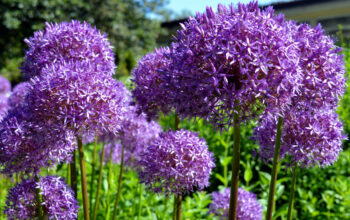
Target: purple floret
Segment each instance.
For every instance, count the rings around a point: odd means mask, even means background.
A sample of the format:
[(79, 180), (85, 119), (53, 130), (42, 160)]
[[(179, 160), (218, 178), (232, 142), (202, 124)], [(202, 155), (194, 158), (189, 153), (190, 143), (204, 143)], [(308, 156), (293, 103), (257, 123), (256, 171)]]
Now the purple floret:
[(12, 92), (8, 100), (9, 107), (12, 109), (18, 108), (22, 108), (23, 106), (24, 101), (27, 94), (30, 86), (29, 82), (24, 82), (20, 83), (14, 87)]
[[(285, 116), (283, 125), (282, 140), (280, 153), (280, 157), (283, 158), (288, 155), (291, 156), (291, 163), (295, 162), (301, 166), (306, 167), (310, 167), (316, 165), (323, 167), (333, 164), (337, 159), (342, 148), (342, 141), (346, 138), (343, 132), (343, 126), (334, 110), (329, 109), (327, 110), (319, 109), (316, 111), (306, 111), (295, 109)], [(269, 116), (264, 116), (259, 126), (255, 128), (254, 135), (255, 140), (257, 140), (261, 147), (260, 154), (263, 161), (267, 162), (272, 161), (274, 153), (274, 147), (277, 124), (277, 119)]]
[(138, 115), (136, 112), (136, 107), (130, 105), (129, 111), (122, 123), (122, 126), (117, 135), (109, 134), (100, 136), (100, 141), (106, 143), (105, 150), (105, 161), (108, 161), (111, 150), (112, 152), (112, 163), (120, 163), (122, 148), (123, 144), (125, 148), (124, 153), (124, 162), (126, 166), (134, 167), (138, 167), (138, 162), (142, 154), (149, 145), (155, 140), (159, 137), (159, 134), (162, 130), (159, 124), (154, 121), (148, 121), (145, 114)]
[[(255, 194), (247, 191), (241, 188), (238, 189), (237, 216), (237, 220), (262, 220), (263, 209), (262, 205), (257, 201)], [(227, 219), (228, 215), (230, 200), (230, 188), (226, 188), (221, 192), (212, 192), (212, 202), (209, 207), (209, 212), (214, 214), (216, 216), (220, 217), (221, 220)]]
[(258, 8), (258, 4), (255, 1), (246, 5), (238, 4), (237, 10), (232, 4), (229, 8), (219, 4), (217, 14), (212, 8), (208, 8), (204, 14), (197, 13), (194, 18), (190, 17), (182, 26), (175, 36), (170, 55), (171, 59), (170, 69), (167, 73), (169, 83), (175, 91), (174, 100), (177, 113), (185, 117), (201, 117), (210, 119), (214, 124), (219, 125), (231, 124), (233, 120), (233, 111), (238, 108), (242, 121), (258, 116), (264, 110), (270, 112), (282, 114), (291, 105), (291, 97), (295, 95), (301, 81), (301, 70), (299, 64), (298, 44), (293, 40), (290, 26), (296, 24), (285, 21), (283, 15), (274, 15), (274, 10), (270, 7), (263, 9)]
[(76, 135), (80, 135), (80, 132), (92, 131), (100, 133), (107, 132), (115, 132), (121, 127), (121, 123), (128, 110), (130, 99), (129, 93), (125, 86), (120, 82), (110, 77), (105, 76), (106, 69), (86, 62), (70, 62), (62, 64), (54, 64), (43, 69), (41, 76), (31, 79), (31, 83), (26, 102), (31, 103), (30, 110), (37, 120), (41, 121), (45, 121), (58, 127), (58, 129), (65, 129), (72, 130)]
[(0, 95), (7, 96), (10, 94), (11, 90), (11, 84), (8, 79), (7, 79), (2, 76), (0, 76)]
[(142, 156), (140, 162), (141, 166), (139, 174), (141, 182), (146, 184), (149, 189), (157, 193), (163, 192), (167, 195), (171, 194), (175, 194), (179, 195), (193, 191), (196, 189), (201, 190), (209, 185), (209, 178), (212, 168), (216, 165), (213, 161), (213, 154), (208, 151), (208, 147), (204, 139), (198, 137), (198, 134), (184, 130), (180, 130), (176, 132), (172, 131), (161, 133), (159, 138), (150, 145)]
[(345, 90), (345, 72), (343, 59), (343, 55), (340, 53), (341, 49), (334, 44), (334, 40), (326, 34), (320, 25), (313, 28), (307, 24), (300, 24), (296, 29), (293, 33), (294, 33), (293, 39), (298, 43), (300, 51), (299, 54), (300, 64), (302, 71), (302, 78), (303, 78), (300, 90), (293, 99), (293, 105), (304, 105), (310, 108), (318, 108), (329, 107), (334, 108), (338, 105), (339, 97), (342, 96)]
[(12, 174), (18, 172), (32, 173), (30, 172), (38, 173), (41, 167), (51, 167), (62, 162), (69, 162), (73, 153), (76, 148), (76, 142), (75, 138), (71, 132), (63, 130), (58, 130), (43, 121), (38, 121), (27, 114), (19, 110), (11, 110), (0, 124), (0, 158), (1, 172), (7, 174)]
[(132, 80), (135, 85), (135, 89), (133, 91), (133, 95), (138, 105), (138, 111), (146, 113), (149, 118), (154, 119), (158, 117), (159, 112), (163, 112), (164, 114), (168, 114), (171, 110), (172, 106), (171, 99), (172, 92), (167, 87), (165, 79), (162, 70), (167, 69), (170, 62), (168, 56), (169, 52), (170, 52), (168, 48), (162, 48), (154, 50), (156, 51), (146, 55), (138, 62), (136, 67), (132, 72), (133, 78)]
[(73, 20), (69, 22), (53, 23), (46, 23), (46, 26), (44, 30), (35, 32), (31, 38), (24, 40), (29, 47), (26, 53), (24, 62), (22, 68), (22, 73), (25, 79), (28, 79), (41, 74), (41, 70), (52, 63), (62, 63), (70, 61), (88, 62), (99, 68), (104, 67), (106, 71), (97, 74), (104, 74), (110, 76), (114, 75), (115, 69), (114, 56), (111, 45), (106, 37), (106, 34), (101, 34), (101, 32), (87, 23)]
[(44, 214), (49, 219), (66, 220), (77, 219), (77, 215), (79, 206), (72, 189), (64, 182), (62, 178), (54, 176), (47, 176), (45, 177), (41, 177), (39, 182), (37, 183), (32, 179), (25, 179), (14, 187), (10, 189), (7, 198), (5, 211), (4, 212), (10, 220), (19, 219), (33, 219), (38, 217), (38, 205), (36, 195), (36, 188), (40, 189), (42, 196), (42, 205)]

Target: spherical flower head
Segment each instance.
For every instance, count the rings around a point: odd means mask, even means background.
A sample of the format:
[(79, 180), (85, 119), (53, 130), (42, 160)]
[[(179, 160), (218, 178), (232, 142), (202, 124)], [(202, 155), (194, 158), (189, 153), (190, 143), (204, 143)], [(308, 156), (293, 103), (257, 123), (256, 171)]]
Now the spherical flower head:
[[(285, 116), (283, 124), (280, 157), (282, 158), (288, 155), (291, 157), (291, 162), (292, 164), (296, 163), (303, 167), (309, 167), (317, 165), (323, 167), (333, 164), (337, 159), (342, 148), (342, 141), (346, 138), (343, 132), (343, 128), (342, 124), (339, 120), (338, 115), (331, 109), (322, 109), (305, 111), (298, 109), (295, 109)], [(254, 137), (259, 143), (261, 147), (260, 154), (261, 158), (266, 162), (272, 161), (274, 153), (274, 146), (276, 134), (277, 122), (277, 118), (266, 116), (254, 132)]]
[(179, 195), (190, 192), (196, 189), (201, 190), (209, 185), (209, 177), (212, 169), (215, 165), (213, 161), (213, 154), (208, 151), (208, 147), (204, 139), (198, 137), (198, 134), (184, 130), (179, 130), (177, 131), (170, 131), (165, 133), (161, 133), (159, 138), (150, 145), (142, 156), (140, 161), (141, 167), (139, 174), (141, 182), (146, 184), (148, 188), (157, 193), (164, 192), (166, 195), (173, 194)]
[(71, 61), (83, 61), (91, 63), (99, 67), (103, 67), (107, 70), (99, 74), (113, 75), (116, 67), (114, 61), (114, 55), (110, 44), (105, 33), (103, 34), (98, 30), (87, 23), (74, 20), (70, 22), (52, 23), (46, 23), (46, 26), (44, 30), (35, 32), (31, 38), (25, 40), (25, 42), (29, 47), (25, 55), (25, 59), (22, 68), (22, 73), (25, 79), (28, 79), (41, 74), (42, 68), (53, 63), (61, 63)]
[(170, 56), (172, 61), (166, 75), (170, 75), (168, 79), (172, 80), (169, 84), (174, 85), (175, 91), (174, 100), (177, 112), (184, 117), (198, 117), (209, 118), (215, 124), (219, 125), (226, 124), (232, 124), (234, 109), (239, 108), (242, 121), (250, 118), (254, 118), (264, 110), (282, 113), (287, 109), (291, 98), (296, 92), (301, 80), (301, 72), (298, 63), (298, 51), (297, 45), (292, 38), (291, 28), (286, 25), (283, 15), (274, 15), (273, 8), (259, 9), (256, 1), (245, 5), (239, 4), (237, 10), (233, 5), (226, 7), (219, 5), (217, 14), (212, 8), (207, 8), (206, 12), (202, 14), (198, 13), (195, 18), (190, 17), (182, 26), (175, 37)]
[(45, 122), (36, 120), (36, 118), (32, 118), (21, 111), (15, 110), (11, 110), (4, 119), (0, 122), (0, 162), (1, 172), (7, 174), (12, 174), (17, 172), (32, 173), (38, 173), (41, 167), (51, 167), (62, 162), (70, 162), (72, 154), (76, 148), (76, 142), (72, 132), (61, 130), (57, 130), (51, 127)]
[(171, 99), (172, 91), (167, 88), (167, 84), (162, 74), (161, 70), (167, 67), (169, 63), (169, 59), (166, 55), (170, 52), (168, 48), (162, 48), (154, 50), (156, 51), (151, 53), (144, 56), (137, 64), (137, 65), (132, 72), (133, 79), (132, 80), (136, 88), (133, 91), (133, 96), (136, 100), (138, 107), (139, 112), (145, 112), (149, 118), (154, 119), (158, 117), (159, 112), (163, 112), (164, 114), (168, 114), (171, 110), (172, 106)]
[(91, 131), (101, 133), (108, 131), (115, 131), (120, 128), (122, 119), (127, 112), (130, 100), (130, 94), (124, 85), (111, 77), (104, 77), (105, 68), (100, 68), (85, 62), (70, 62), (68, 63), (51, 65), (44, 69), (42, 75), (31, 79), (31, 83), (26, 102), (31, 103), (30, 110), (35, 117), (39, 120), (45, 121), (56, 126), (60, 129), (66, 129), (74, 131), (74, 133), (80, 135), (81, 132)]
[[(239, 187), (238, 191), (237, 214), (237, 220), (262, 220), (263, 209), (262, 205), (257, 201), (255, 194), (247, 191)], [(214, 214), (216, 216), (220, 217), (220, 219), (227, 219), (228, 215), (230, 199), (230, 188), (226, 188), (221, 192), (212, 192), (212, 202), (209, 207), (209, 212)]]
[(8, 100), (9, 108), (16, 109), (14, 108), (19, 108), (23, 107), (23, 104), (26, 96), (28, 92), (28, 90), (30, 86), (29, 82), (24, 82), (20, 83), (14, 87), (12, 92)]
[(145, 150), (153, 141), (157, 139), (162, 131), (161, 126), (157, 122), (153, 121), (148, 121), (145, 114), (140, 114), (140, 115), (135, 112), (137, 107), (131, 106), (128, 115), (124, 119), (122, 123), (122, 127), (118, 134), (118, 138), (121, 143), (125, 147), (126, 165), (132, 166), (136, 167), (139, 160), (142, 154)]
[(7, 96), (8, 96), (11, 91), (11, 84), (8, 79), (4, 78), (5, 77), (0, 76), (0, 95)]
[(35, 182), (34, 179), (26, 179), (11, 189), (10, 189), (7, 197), (6, 206), (4, 213), (7, 215), (8, 219), (34, 219), (38, 217), (38, 205), (36, 195), (36, 188), (39, 188), (42, 195), (43, 204), (42, 205), (44, 213), (50, 219), (64, 220), (77, 219), (78, 204), (73, 191), (60, 177), (52, 176), (47, 176), (45, 177), (41, 177), (39, 182)]
[(330, 107), (334, 108), (338, 105), (339, 97), (342, 96), (345, 90), (345, 73), (343, 55), (340, 53), (341, 49), (334, 44), (334, 40), (326, 34), (320, 25), (318, 25), (314, 28), (307, 24), (298, 25), (295, 32), (293, 38), (299, 46), (300, 54), (300, 64), (302, 71), (302, 85), (299, 90), (298, 95), (293, 98), (293, 104), (302, 103), (308, 107), (317, 108)]
[[(121, 160), (122, 146), (120, 143), (116, 142), (112, 143), (109, 143), (105, 144), (105, 148), (104, 163), (107, 164), (111, 160), (112, 163), (116, 164), (120, 164)], [(128, 158), (127, 154), (125, 155), (124, 156), (124, 161), (126, 160), (127, 162)], [(101, 156), (101, 151), (100, 154)]]
[(7, 97), (3, 95), (0, 95), (0, 120), (5, 116), (9, 108), (9, 106), (8, 101), (9, 101)]

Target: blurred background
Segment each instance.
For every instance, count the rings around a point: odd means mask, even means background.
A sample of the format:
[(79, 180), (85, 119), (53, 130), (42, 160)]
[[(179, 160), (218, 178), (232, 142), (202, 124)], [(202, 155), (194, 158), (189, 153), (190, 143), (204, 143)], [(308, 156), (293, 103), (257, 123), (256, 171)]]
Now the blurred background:
[[(42, 29), (46, 22), (57, 22), (75, 19), (89, 22), (107, 34), (114, 47), (117, 65), (117, 78), (125, 81), (138, 60), (146, 53), (152, 51), (155, 47), (168, 46), (180, 23), (185, 21), (188, 16), (195, 15), (196, 11), (203, 12), (207, 5), (216, 8), (217, 4), (237, 4), (239, 0), (80, 0), (0, 0), (0, 74), (9, 79), (13, 86), (22, 80), (18, 69), (21, 64), (26, 46), (23, 39), (31, 37), (34, 31)], [(343, 220), (350, 219), (350, 148), (347, 140), (341, 153), (338, 161), (332, 166), (325, 168), (300, 169), (296, 192), (295, 213), (295, 219), (315, 219), (319, 220), (330, 219), (335, 220), (339, 219)], [(350, 69), (350, 54), (349, 50), (350, 28), (350, 0), (291, 0), (287, 1), (269, 0), (262, 0), (258, 2), (262, 7), (273, 6), (277, 12), (284, 13), (287, 18), (314, 25), (321, 23), (326, 32), (335, 38), (338, 45), (343, 47), (344, 59), (348, 73)], [(232, 144), (232, 130), (222, 133), (200, 121), (182, 121), (181, 127), (200, 132), (200, 136), (204, 137), (216, 158), (216, 165), (211, 180), (211, 185), (206, 191), (191, 194), (184, 200), (184, 219), (208, 219), (208, 205), (211, 201), (210, 193), (228, 185), (230, 177), (230, 159)], [(260, 202), (266, 207), (267, 192), (270, 176), (271, 167), (262, 163), (259, 158), (252, 156), (252, 150), (260, 148), (250, 138), (254, 124), (249, 124), (241, 130), (242, 149), (240, 182), (242, 187), (257, 194)], [(146, 202), (142, 214), (143, 219), (164, 219), (171, 213), (171, 201), (161, 196), (156, 196), (152, 193), (145, 192), (142, 196)], [(138, 178), (135, 172), (126, 172), (125, 181), (121, 201), (123, 219), (128, 219), (136, 213), (135, 200), (138, 196), (137, 190)], [(277, 205), (275, 219), (282, 219), (286, 216), (290, 187), (291, 173), (288, 166), (284, 165), (280, 168), (279, 178), (276, 189)], [(338, 111), (344, 123), (346, 133), (350, 136), (350, 97), (349, 85)], [(104, 191), (107, 187), (107, 179), (102, 186), (102, 201), (99, 219), (104, 219)], [(168, 129), (173, 123), (172, 116), (160, 119), (164, 129)], [(0, 206), (4, 205), (7, 189), (0, 186)], [(60, 166), (56, 171), (49, 172), (60, 175)], [(91, 158), (87, 155), (87, 163), (91, 162)], [(248, 3), (248, 0), (242, 0), (241, 3)], [(93, 151), (91, 146), (87, 151)]]
[[(184, 22), (187, 17), (198, 12), (203, 12), (206, 6), (216, 7), (218, 3), (227, 4), (237, 4), (239, 0), (109, 0), (1, 0), (0, 9), (0, 73), (10, 79), (14, 85), (21, 80), (18, 68), (22, 60), (26, 46), (23, 40), (31, 36), (33, 32), (44, 27), (45, 22), (54, 22), (67, 21), (73, 19), (84, 20), (94, 25), (99, 29), (107, 33), (114, 47), (118, 67), (117, 76), (128, 76), (132, 68), (141, 56), (159, 46), (166, 46), (170, 44), (171, 38), (178, 28), (180, 22)], [(348, 38), (350, 34), (350, 1), (344, 0), (262, 0), (258, 3), (263, 6), (273, 5), (276, 11), (284, 13), (287, 18), (309, 23), (313, 25), (320, 23), (328, 33), (342, 41), (341, 37)], [(246, 3), (250, 0), (241, 0), (242, 3)], [(341, 29), (343, 35), (338, 34)]]

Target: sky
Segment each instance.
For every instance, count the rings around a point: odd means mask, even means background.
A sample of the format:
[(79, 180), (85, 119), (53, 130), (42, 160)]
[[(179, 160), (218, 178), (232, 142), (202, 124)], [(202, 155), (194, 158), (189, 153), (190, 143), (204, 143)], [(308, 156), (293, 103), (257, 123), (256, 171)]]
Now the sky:
[[(236, 4), (239, 2), (244, 3), (248, 3), (252, 0), (170, 0), (170, 4), (168, 4), (167, 8), (171, 9), (180, 15), (183, 10), (189, 11), (193, 14), (196, 12), (204, 12), (206, 6), (211, 6), (215, 9), (219, 3), (223, 4), (224, 5), (228, 5), (232, 3)], [(258, 1), (260, 5), (266, 5), (271, 3), (278, 2), (289, 1), (287, 0), (260, 0)]]

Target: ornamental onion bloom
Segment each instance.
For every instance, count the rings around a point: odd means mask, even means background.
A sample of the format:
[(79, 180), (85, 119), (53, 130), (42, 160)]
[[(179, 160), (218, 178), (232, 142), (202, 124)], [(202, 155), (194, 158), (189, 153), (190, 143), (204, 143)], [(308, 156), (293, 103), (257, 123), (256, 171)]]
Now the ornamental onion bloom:
[(343, 55), (340, 53), (341, 49), (334, 44), (334, 40), (330, 37), (326, 35), (320, 24), (313, 28), (307, 24), (302, 24), (298, 26), (294, 26), (295, 29), (293, 38), (299, 46), (299, 54), (300, 60), (299, 64), (302, 70), (302, 83), (299, 91), (295, 97), (293, 97), (293, 105), (304, 105), (308, 108), (318, 108), (329, 107), (334, 108), (338, 105), (339, 97), (342, 96), (345, 90), (345, 72), (343, 59)]
[(150, 145), (142, 156), (140, 161), (141, 167), (139, 173), (141, 182), (146, 184), (150, 190), (158, 193), (163, 192), (168, 195), (173, 193), (179, 195), (190, 192), (196, 189), (201, 190), (209, 185), (209, 177), (212, 169), (215, 165), (213, 161), (213, 154), (208, 151), (208, 147), (204, 139), (198, 137), (198, 134), (184, 130), (178, 130), (161, 133), (159, 138)]
[[(109, 143), (105, 144), (105, 150), (104, 163), (107, 164), (111, 160), (112, 163), (116, 164), (120, 164), (121, 160), (122, 145), (120, 143), (116, 142), (112, 143)], [(124, 161), (128, 159), (125, 156)], [(100, 154), (101, 156), (101, 151)]]
[(9, 79), (3, 78), (5, 77), (0, 76), (0, 95), (7, 96), (10, 94), (11, 90), (11, 83), (7, 80)]
[(51, 176), (47, 176), (45, 177), (41, 177), (39, 182), (35, 182), (34, 179), (26, 179), (11, 189), (10, 189), (7, 197), (6, 206), (4, 213), (7, 215), (8, 219), (34, 219), (38, 217), (38, 205), (36, 195), (36, 188), (39, 188), (41, 192), (43, 201), (42, 205), (44, 213), (49, 219), (66, 220), (77, 219), (78, 203), (71, 188), (65, 183), (61, 177)]
[[(337, 159), (342, 148), (342, 141), (346, 138), (343, 133), (343, 128), (342, 124), (339, 120), (338, 115), (331, 109), (318, 109), (314, 111), (306, 111), (295, 109), (287, 114), (284, 119), (281, 145), (280, 152), (280, 157), (282, 158), (288, 155), (291, 156), (291, 162), (304, 167), (310, 167), (316, 165), (316, 164), (322, 167), (333, 164)], [(261, 158), (266, 162), (271, 161), (273, 157), (277, 123), (277, 119), (270, 116), (265, 116), (258, 127), (254, 131), (254, 139), (259, 142), (261, 147), (260, 154)]]
[(269, 112), (282, 113), (286, 110), (291, 102), (291, 97), (295, 95), (301, 80), (301, 73), (298, 55), (298, 45), (292, 37), (291, 21), (287, 24), (282, 15), (274, 15), (274, 10), (270, 7), (263, 9), (258, 8), (257, 2), (253, 2), (246, 5), (238, 4), (237, 10), (232, 4), (229, 8), (219, 4), (217, 14), (209, 6), (204, 14), (197, 13), (194, 18), (190, 17), (182, 26), (181, 30), (177, 32), (170, 52), (171, 63), (168, 71), (164, 70), (167, 74), (169, 83), (175, 91), (174, 100), (177, 113), (183, 116), (209, 118), (216, 125), (232, 124), (233, 119), (233, 111), (238, 107), (242, 120), (254, 118), (261, 113), (264, 109)]
[(29, 89), (30, 85), (28, 82), (23, 82), (21, 83), (20, 83), (14, 87), (12, 92), (8, 100), (9, 107), (12, 109), (24, 107), (23, 106), (24, 101)]
[(105, 156), (104, 160), (108, 161), (110, 157), (110, 153), (112, 152), (112, 163), (120, 163), (121, 159), (122, 146), (124, 145), (125, 148), (124, 153), (124, 162), (126, 166), (137, 167), (138, 162), (142, 154), (149, 145), (155, 140), (159, 137), (159, 133), (163, 130), (158, 123), (154, 121), (148, 121), (144, 113), (139, 115), (136, 112), (137, 107), (133, 106), (129, 106), (129, 110), (128, 113), (122, 122), (122, 126), (117, 135), (111, 134), (102, 135), (100, 138), (100, 141), (105, 143)]
[(26, 102), (31, 103), (29, 110), (37, 120), (45, 121), (50, 124), (57, 126), (60, 129), (66, 129), (71, 130), (76, 134), (80, 134), (80, 132), (91, 131), (101, 133), (105, 131), (115, 132), (120, 129), (121, 123), (128, 109), (130, 98), (128, 91), (122, 83), (110, 77), (105, 76), (108, 71), (103, 66), (99, 67), (93, 64), (85, 62), (68, 62), (61, 64), (55, 63), (43, 69), (40, 76), (32, 78)]
[(40, 75), (43, 68), (53, 63), (62, 63), (70, 61), (81, 61), (90, 63), (98, 68), (104, 67), (105, 71), (97, 74), (104, 74), (109, 76), (113, 75), (116, 67), (114, 61), (114, 57), (111, 45), (106, 37), (105, 33), (101, 34), (101, 32), (87, 23), (74, 20), (70, 22), (52, 23), (46, 23), (46, 26), (44, 30), (35, 32), (31, 38), (25, 40), (25, 42), (29, 47), (25, 55), (25, 59), (22, 68), (22, 73), (25, 79), (28, 79)]
[(76, 148), (76, 142), (72, 132), (63, 130), (58, 130), (49, 125), (49, 124), (31, 117), (17, 109), (10, 111), (0, 124), (0, 162), (1, 172), (7, 174), (12, 174), (18, 172), (33, 173), (38, 173), (41, 167), (51, 167), (62, 162), (69, 162), (73, 153)]
[[(238, 192), (237, 217), (237, 220), (262, 220), (263, 209), (262, 205), (257, 201), (255, 194), (247, 191), (239, 187)], [(212, 202), (209, 207), (209, 212), (214, 214), (216, 216), (220, 217), (220, 219), (227, 219), (228, 215), (229, 206), (230, 200), (230, 188), (226, 188), (221, 192), (212, 192)]]
[(171, 110), (172, 106), (171, 99), (171, 90), (167, 89), (165, 79), (160, 70), (168, 68), (169, 60), (167, 57), (169, 53), (169, 48), (162, 48), (154, 50), (156, 51), (146, 55), (138, 62), (136, 67), (132, 72), (133, 78), (132, 80), (135, 85), (135, 89), (133, 91), (133, 95), (136, 100), (138, 107), (139, 112), (145, 112), (149, 118), (153, 119), (157, 118), (159, 112), (163, 112), (164, 114), (168, 114)]
[(0, 120), (5, 116), (9, 108), (8, 101), (9, 101), (7, 97), (3, 95), (0, 95)]
[(123, 120), (122, 124), (122, 128), (118, 134), (118, 138), (123, 146), (124, 144), (126, 155), (125, 159), (126, 165), (133, 166), (137, 164), (142, 154), (145, 150), (153, 141), (157, 139), (162, 131), (161, 126), (157, 122), (153, 121), (148, 121), (145, 114), (138, 115), (136, 112), (136, 107), (132, 106), (131, 105), (128, 116)]

